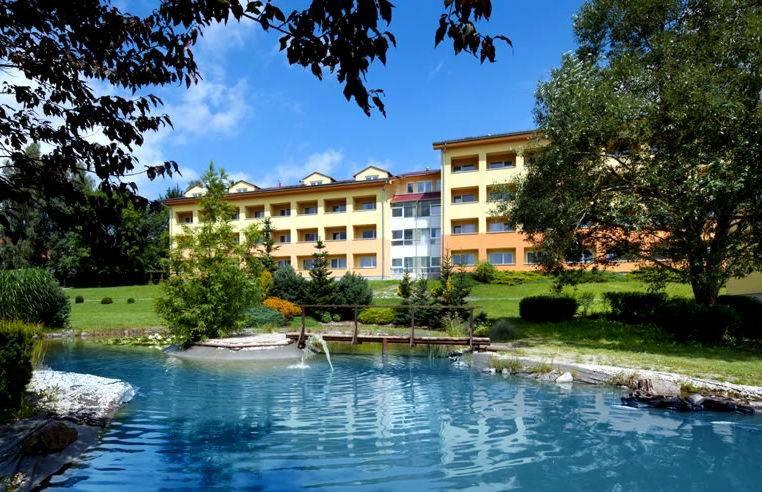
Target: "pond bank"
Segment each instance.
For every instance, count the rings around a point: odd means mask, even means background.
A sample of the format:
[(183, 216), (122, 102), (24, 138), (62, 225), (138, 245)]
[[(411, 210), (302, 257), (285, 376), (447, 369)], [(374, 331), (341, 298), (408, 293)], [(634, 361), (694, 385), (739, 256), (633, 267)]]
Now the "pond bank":
[(39, 410), (33, 417), (20, 420), (0, 427), (0, 476), (4, 477), (10, 489), (23, 491), (34, 489), (44, 484), (46, 480), (74, 461), (92, 445), (96, 443), (100, 433), (122, 406), (133, 398), (135, 392), (132, 386), (122, 381), (85, 374), (47, 370), (34, 371), (28, 390), (29, 398), (35, 402)]

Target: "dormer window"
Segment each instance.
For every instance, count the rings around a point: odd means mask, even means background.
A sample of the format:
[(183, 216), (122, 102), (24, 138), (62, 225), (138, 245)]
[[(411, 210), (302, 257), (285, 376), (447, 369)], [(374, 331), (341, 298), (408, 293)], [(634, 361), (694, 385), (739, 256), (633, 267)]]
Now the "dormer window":
[(246, 188), (237, 188), (235, 191), (238, 193), (242, 193), (248, 191)]
[(311, 186), (318, 185), (322, 184), (322, 181), (318, 180), (313, 180), (315, 181), (310, 181), (309, 183)]
[(379, 176), (377, 175), (367, 175), (369, 176), (365, 176), (365, 180), (375, 180), (379, 179)]

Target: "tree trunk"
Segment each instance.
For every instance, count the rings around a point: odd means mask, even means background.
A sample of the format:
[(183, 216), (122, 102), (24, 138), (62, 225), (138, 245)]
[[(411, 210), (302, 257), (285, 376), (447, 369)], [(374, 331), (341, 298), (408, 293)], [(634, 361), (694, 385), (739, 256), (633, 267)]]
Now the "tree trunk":
[(715, 304), (717, 300), (721, 286), (715, 282), (712, 282), (708, 280), (695, 277), (691, 279), (691, 284), (695, 301), (700, 304), (709, 305)]

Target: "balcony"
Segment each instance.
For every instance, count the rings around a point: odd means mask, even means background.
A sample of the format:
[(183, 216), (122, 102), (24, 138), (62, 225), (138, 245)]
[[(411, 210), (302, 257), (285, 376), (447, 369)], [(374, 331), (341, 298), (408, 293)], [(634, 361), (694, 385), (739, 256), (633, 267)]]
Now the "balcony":
[(271, 217), (286, 217), (291, 216), (291, 203), (281, 203), (279, 204), (275, 204), (271, 205)]
[(257, 206), (249, 206), (245, 207), (245, 215), (246, 219), (259, 219), (265, 217), (265, 209), (264, 205), (259, 205)]
[(478, 227), (478, 219), (474, 218), (473, 219), (455, 220), (451, 220), (451, 234), (455, 235), (459, 235), (476, 234), (479, 232)]
[(307, 202), (297, 202), (298, 215), (317, 215), (318, 211), (318, 201), (309, 201)]
[(487, 154), (487, 170), (515, 169), (516, 165), (516, 157), (515, 153), (496, 153), (494, 154)]
[(287, 244), (291, 243), (291, 235), (290, 230), (275, 230), (272, 234), (273, 239), (276, 244)]
[(355, 197), (353, 201), (353, 206), (354, 210), (359, 212), (364, 211), (376, 211), (376, 196), (365, 196), (363, 197)]
[(478, 155), (472, 155), (470, 156), (465, 156), (452, 159), (451, 164), (451, 172), (455, 174), (473, 172), (479, 171), (479, 159)]
[(297, 237), (299, 242), (308, 242), (313, 243), (317, 241), (319, 237), (317, 228), (310, 229), (297, 229)]
[(325, 233), (326, 241), (347, 241), (347, 231), (346, 227), (335, 227), (333, 228), (326, 228)]
[(456, 188), (452, 189), (451, 196), (451, 203), (454, 204), (479, 203), (479, 191), (477, 187), (470, 187), (468, 188)]
[(324, 200), (324, 207), (325, 213), (331, 213), (329, 214), (340, 213), (345, 213), (347, 208), (347, 204), (346, 199), (339, 199), (335, 200)]
[(359, 225), (354, 227), (353, 232), (353, 236), (355, 240), (367, 240), (376, 239), (377, 235), (376, 229), (376, 225)]

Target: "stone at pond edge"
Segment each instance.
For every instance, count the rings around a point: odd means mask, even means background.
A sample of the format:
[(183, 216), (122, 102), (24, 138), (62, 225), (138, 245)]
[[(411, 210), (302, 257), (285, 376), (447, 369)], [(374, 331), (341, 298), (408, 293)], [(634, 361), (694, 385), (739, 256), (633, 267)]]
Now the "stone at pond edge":
[(557, 378), (556, 379), (556, 383), (569, 383), (573, 382), (573, 377), (571, 373), (567, 371)]
[(681, 395), (681, 387), (676, 383), (662, 379), (654, 378), (650, 378), (648, 379), (639, 379), (637, 382), (636, 389), (641, 393), (647, 395), (670, 396), (677, 397)]
[(642, 405), (653, 408), (669, 409), (680, 412), (695, 411), (700, 411), (735, 412), (750, 415), (754, 414), (754, 410), (751, 406), (735, 402), (729, 398), (713, 397), (702, 397), (699, 395), (692, 395), (687, 398), (676, 396), (650, 395), (637, 391), (633, 391), (629, 396), (621, 398), (622, 404), (628, 406), (637, 408)]
[(29, 455), (46, 455), (61, 451), (78, 439), (78, 433), (76, 429), (61, 421), (55, 420), (49, 420), (26, 438), (22, 443), (21, 447), (24, 454)]

